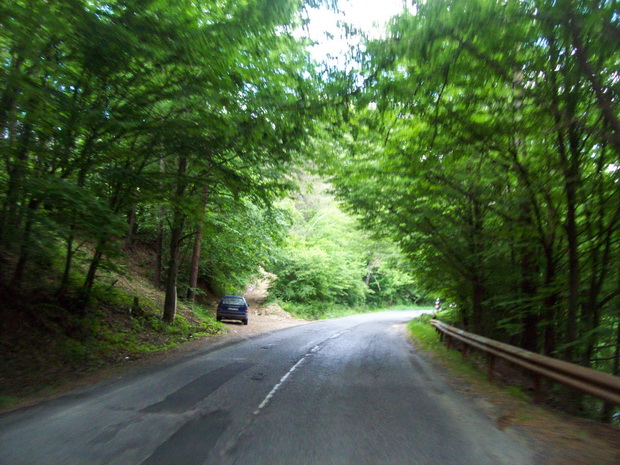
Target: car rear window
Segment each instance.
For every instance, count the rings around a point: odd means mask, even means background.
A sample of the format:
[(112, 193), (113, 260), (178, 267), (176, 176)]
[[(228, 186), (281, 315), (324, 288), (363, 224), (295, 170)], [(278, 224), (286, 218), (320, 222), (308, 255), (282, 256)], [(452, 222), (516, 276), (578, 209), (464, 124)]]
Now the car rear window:
[(242, 298), (228, 297), (222, 299), (222, 303), (226, 305), (244, 305), (244, 302)]

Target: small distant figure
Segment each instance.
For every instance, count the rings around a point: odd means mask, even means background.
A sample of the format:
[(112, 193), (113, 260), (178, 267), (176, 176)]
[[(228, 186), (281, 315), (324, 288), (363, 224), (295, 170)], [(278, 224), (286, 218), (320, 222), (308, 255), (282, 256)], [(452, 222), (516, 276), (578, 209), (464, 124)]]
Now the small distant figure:
[(437, 298), (435, 304), (435, 311), (433, 315), (433, 318), (435, 318), (437, 313), (440, 311), (441, 311), (441, 302), (440, 298)]

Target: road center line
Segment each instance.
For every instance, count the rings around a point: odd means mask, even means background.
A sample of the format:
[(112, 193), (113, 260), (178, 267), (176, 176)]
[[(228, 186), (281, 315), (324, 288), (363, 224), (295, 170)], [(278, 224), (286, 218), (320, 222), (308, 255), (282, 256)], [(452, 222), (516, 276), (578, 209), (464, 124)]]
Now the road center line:
[(347, 330), (343, 330), (339, 332), (330, 337), (329, 339), (334, 339), (339, 337), (343, 334), (349, 331)]
[[(314, 347), (299, 360), (292, 367), (280, 380), (272, 389), (267, 395), (258, 407), (254, 412), (255, 415), (259, 414), (261, 409), (263, 409), (281, 386), (295, 369), (305, 360), (308, 356), (313, 355), (321, 349), (321, 344), (319, 344)], [(326, 340), (334, 339), (341, 336), (343, 333), (348, 332), (348, 330), (344, 330), (335, 334)]]
[(257, 415), (260, 411), (269, 401), (280, 387), (286, 380), (293, 371), (307, 358), (309, 354), (306, 354), (288, 371), (272, 389), (255, 411), (254, 414)]

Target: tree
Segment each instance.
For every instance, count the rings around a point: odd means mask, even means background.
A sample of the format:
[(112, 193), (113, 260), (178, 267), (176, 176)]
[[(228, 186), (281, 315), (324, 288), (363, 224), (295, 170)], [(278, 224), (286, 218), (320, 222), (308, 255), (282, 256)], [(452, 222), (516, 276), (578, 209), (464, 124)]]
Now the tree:
[(607, 109), (617, 100), (618, 84), (610, 65), (618, 58), (618, 47), (605, 45), (614, 32), (613, 3), (464, 1), (418, 4), (417, 11), (396, 17), (387, 39), (368, 42), (365, 80), (347, 138), (342, 139), (342, 157), (330, 168), (340, 195), (364, 218), (369, 227), (396, 239), (415, 264), (417, 277), (433, 292), (440, 292), (458, 305), (461, 322), (471, 329), (570, 360), (588, 363), (601, 334), (607, 334), (601, 323), (601, 315), (610, 312), (617, 292), (617, 271), (618, 198), (614, 116)]
[[(20, 286), (34, 252), (53, 261), (57, 242), (64, 242), (65, 263), (57, 295), (68, 294), (77, 241), (91, 243), (93, 250), (80, 294), (83, 308), (87, 306), (99, 267), (119, 250), (127, 231), (122, 216), (133, 210), (132, 229), (138, 228), (141, 213), (154, 205), (169, 216), (166, 321), (173, 321), (181, 245), (187, 226), (200, 224), (204, 190), (228, 193), (236, 199), (250, 198), (267, 206), (291, 185), (286, 176), (312, 126), (302, 121), (322, 111), (313, 102), (315, 90), (314, 69), (303, 49), (303, 42), (291, 34), (302, 2), (291, 0), (238, 2), (127, 0), (105, 3), (74, 0), (60, 4), (20, 1), (2, 6), (0, 49), (2, 56), (0, 99), (0, 155), (7, 169), (2, 175), (0, 229), (3, 256), (13, 265), (12, 287)], [(40, 28), (41, 34), (30, 34)]]

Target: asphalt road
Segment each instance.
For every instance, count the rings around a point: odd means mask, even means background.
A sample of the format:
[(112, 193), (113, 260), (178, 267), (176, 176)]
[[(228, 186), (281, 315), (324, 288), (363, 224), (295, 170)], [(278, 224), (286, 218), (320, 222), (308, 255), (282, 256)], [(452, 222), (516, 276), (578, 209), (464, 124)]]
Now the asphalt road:
[(146, 370), (44, 404), (0, 417), (0, 465), (25, 465), (134, 464), (138, 465), (263, 464), (356, 464), (520, 465), (533, 463), (532, 452), (477, 411), (468, 400), (452, 390), (417, 354), (405, 338), (405, 323), (419, 312), (401, 311), (348, 317), (294, 327), (226, 347), (185, 356), (165, 365)]

